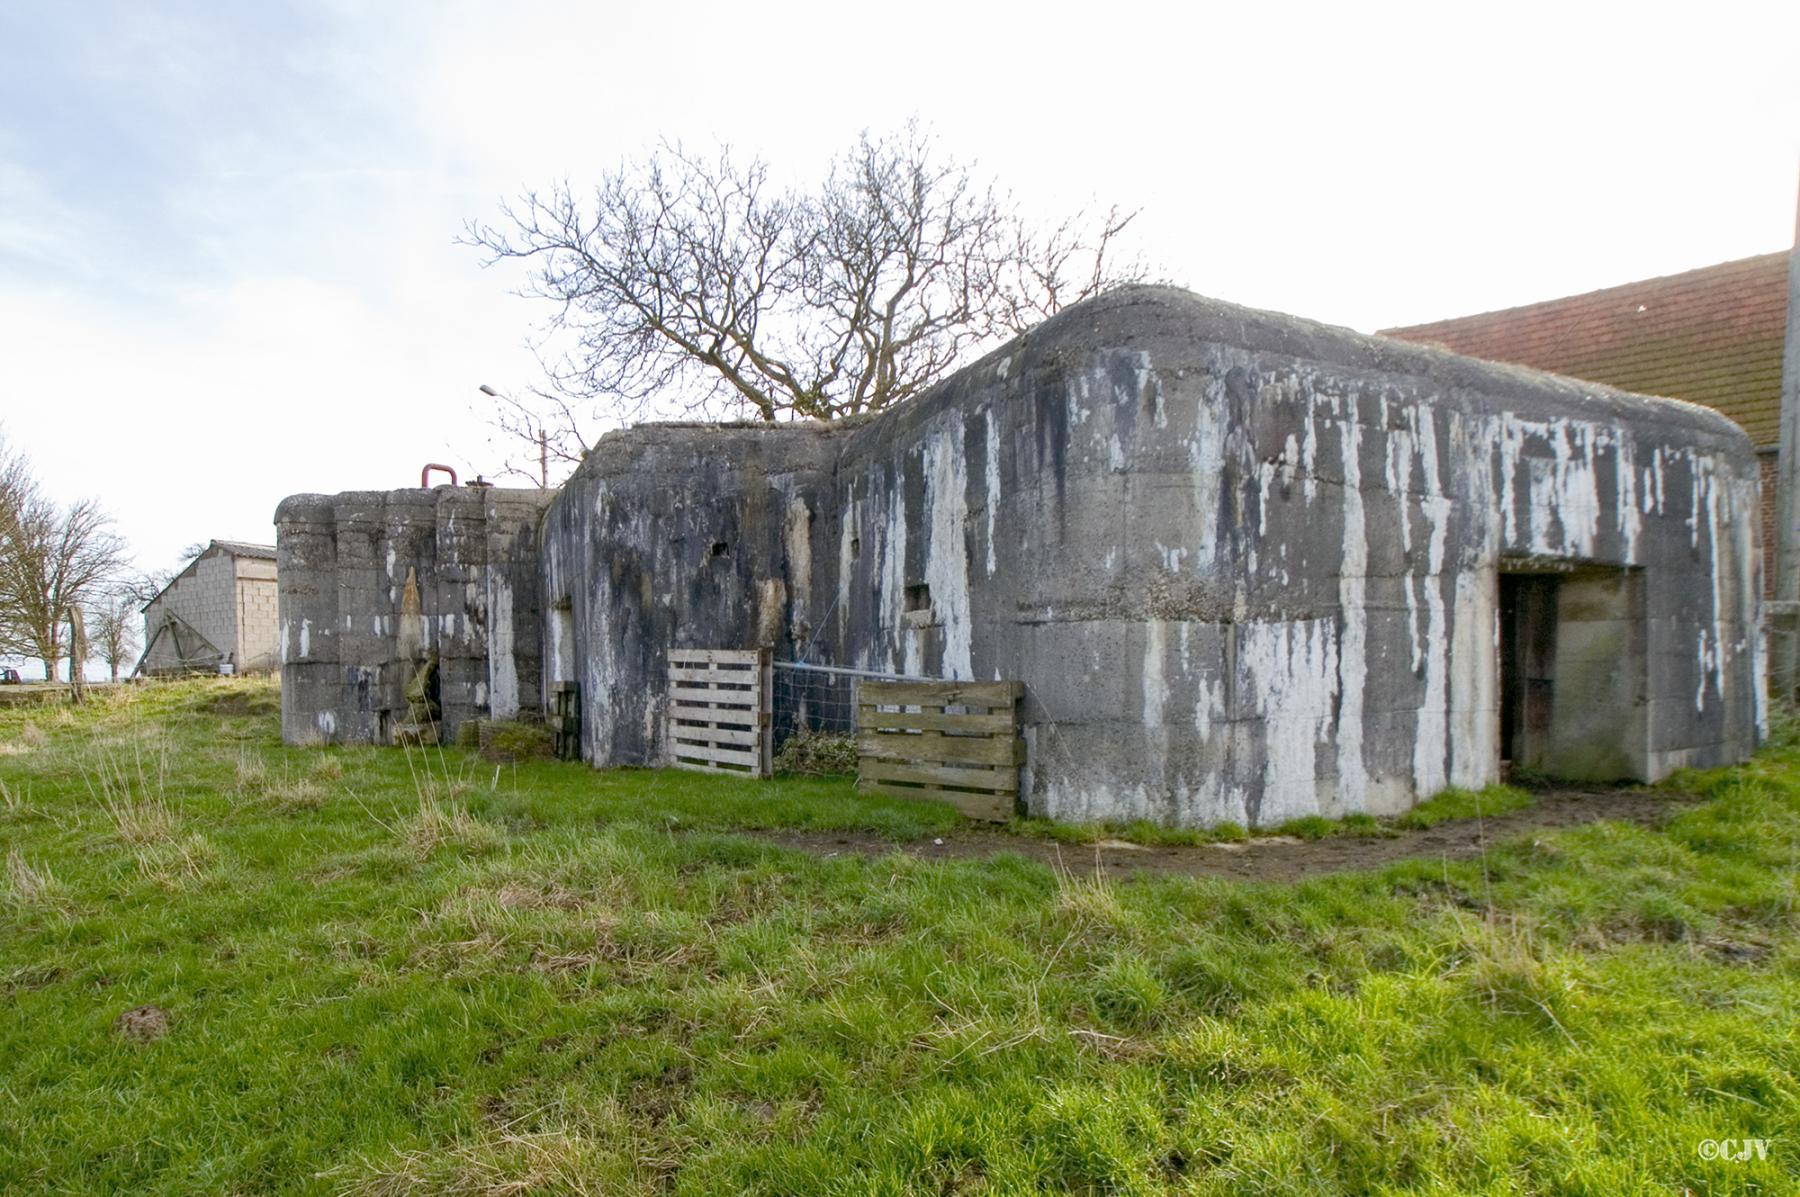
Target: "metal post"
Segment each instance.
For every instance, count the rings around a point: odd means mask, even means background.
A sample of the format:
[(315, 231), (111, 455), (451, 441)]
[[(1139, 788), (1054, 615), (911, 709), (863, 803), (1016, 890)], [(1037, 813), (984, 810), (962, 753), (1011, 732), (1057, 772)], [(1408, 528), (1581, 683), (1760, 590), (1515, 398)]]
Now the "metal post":
[[(1777, 476), (1777, 536), (1774, 593), (1778, 610), (1793, 611), (1786, 604), (1800, 602), (1800, 248), (1789, 253), (1787, 317), (1782, 371)], [(1784, 619), (1770, 629), (1772, 688), (1785, 699), (1793, 699), (1800, 676), (1800, 642), (1791, 619)], [(1796, 245), (1800, 247), (1800, 199), (1796, 204)]]

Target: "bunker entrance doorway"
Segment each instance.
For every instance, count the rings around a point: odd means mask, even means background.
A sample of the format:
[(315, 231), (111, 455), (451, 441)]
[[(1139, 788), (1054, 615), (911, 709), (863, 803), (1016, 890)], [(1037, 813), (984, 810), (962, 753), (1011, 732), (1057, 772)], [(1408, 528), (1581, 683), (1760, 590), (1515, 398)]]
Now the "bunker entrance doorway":
[(1515, 778), (1535, 776), (1573, 781), (1614, 781), (1642, 779), (1647, 775), (1646, 628), (1641, 570), (1594, 567), (1549, 570), (1537, 568), (1502, 569), (1499, 578), (1499, 741), (1502, 775)]

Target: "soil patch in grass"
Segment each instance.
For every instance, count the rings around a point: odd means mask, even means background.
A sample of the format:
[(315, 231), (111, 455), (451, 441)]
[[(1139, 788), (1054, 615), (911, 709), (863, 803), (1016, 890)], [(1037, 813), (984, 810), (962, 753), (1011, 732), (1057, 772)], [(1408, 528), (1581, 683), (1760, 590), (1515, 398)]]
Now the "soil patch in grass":
[(1134, 872), (1223, 877), (1251, 881), (1287, 882), (1328, 874), (1376, 868), (1405, 859), (1471, 860), (1499, 841), (1516, 836), (1616, 819), (1655, 827), (1700, 798), (1669, 790), (1599, 787), (1538, 790), (1533, 806), (1491, 817), (1449, 820), (1421, 830), (1390, 827), (1385, 835), (1336, 835), (1308, 840), (1286, 835), (1260, 836), (1241, 841), (1188, 845), (1140, 845), (1114, 839), (1079, 845), (982, 829), (953, 830), (934, 837), (899, 840), (861, 831), (782, 831), (750, 833), (785, 846), (827, 856), (848, 853), (876, 857), (897, 851), (923, 859), (984, 859), (1007, 853), (1054, 866), (1126, 874)]
[(124, 1038), (139, 1042), (149, 1042), (163, 1037), (169, 1030), (169, 1017), (166, 1011), (154, 1005), (146, 1005), (123, 1012), (116, 1021), (117, 1030)]

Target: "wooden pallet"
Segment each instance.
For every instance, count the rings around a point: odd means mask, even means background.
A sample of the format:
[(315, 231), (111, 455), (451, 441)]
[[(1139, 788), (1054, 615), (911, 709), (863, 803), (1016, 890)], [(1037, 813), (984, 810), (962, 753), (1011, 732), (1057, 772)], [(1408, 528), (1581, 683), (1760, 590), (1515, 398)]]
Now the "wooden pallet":
[(768, 649), (756, 650), (670, 650), (668, 654), (668, 713), (666, 723), (667, 754), (673, 766), (757, 777), (769, 777), (772, 754), (771, 686), (771, 658)]
[(552, 708), (548, 722), (553, 734), (553, 751), (557, 759), (575, 760), (580, 758), (580, 702), (579, 683), (571, 681), (553, 682), (551, 689)]
[(1018, 731), (1018, 710), (1023, 684), (1016, 682), (886, 682), (861, 680), (857, 697), (858, 789), (898, 797), (947, 801), (971, 817), (1002, 822), (1014, 814), (1024, 747)]

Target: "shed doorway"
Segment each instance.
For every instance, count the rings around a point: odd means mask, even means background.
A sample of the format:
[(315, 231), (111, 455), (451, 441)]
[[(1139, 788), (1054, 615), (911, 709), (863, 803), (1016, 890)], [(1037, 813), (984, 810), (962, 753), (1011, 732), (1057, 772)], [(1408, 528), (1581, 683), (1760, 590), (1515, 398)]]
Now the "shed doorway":
[(1499, 744), (1503, 777), (1615, 782), (1647, 776), (1646, 628), (1641, 570), (1585, 566), (1558, 569), (1528, 565), (1499, 572), (1498, 635), (1500, 691)]

